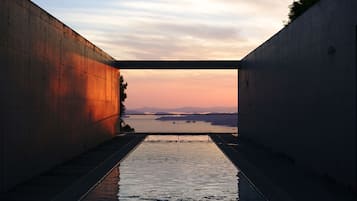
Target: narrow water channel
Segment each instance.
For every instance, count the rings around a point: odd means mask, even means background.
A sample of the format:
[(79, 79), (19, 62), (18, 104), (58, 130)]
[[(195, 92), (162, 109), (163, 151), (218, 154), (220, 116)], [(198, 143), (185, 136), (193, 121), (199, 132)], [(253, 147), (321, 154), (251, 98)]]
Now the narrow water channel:
[(209, 136), (148, 136), (142, 144), (135, 150), (122, 162), (109, 173), (104, 180), (91, 191), (87, 195), (84, 199), (85, 201), (98, 200), (229, 200), (258, 201), (262, 200), (259, 195), (231, 162), (225, 156), (212, 141)]

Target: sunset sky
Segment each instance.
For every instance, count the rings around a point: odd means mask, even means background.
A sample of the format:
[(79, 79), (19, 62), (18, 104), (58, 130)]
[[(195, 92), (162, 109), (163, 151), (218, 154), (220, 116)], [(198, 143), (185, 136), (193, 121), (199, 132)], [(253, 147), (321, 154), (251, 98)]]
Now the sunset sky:
[[(237, 60), (242, 58), (282, 28), (287, 19), (288, 7), (294, 0), (276, 0), (272, 1), (262, 0), (183, 0), (176, 1), (168, 0), (41, 0), (32, 0), (37, 4), (115, 58), (119, 60), (142, 59), (233, 59)], [(145, 106), (158, 107), (170, 107), (193, 106), (199, 107), (222, 106), (237, 106), (237, 70), (204, 70), (186, 71), (180, 70), (154, 71), (120, 70), (129, 85), (127, 90), (128, 98), (125, 103), (128, 108), (132, 109)]]

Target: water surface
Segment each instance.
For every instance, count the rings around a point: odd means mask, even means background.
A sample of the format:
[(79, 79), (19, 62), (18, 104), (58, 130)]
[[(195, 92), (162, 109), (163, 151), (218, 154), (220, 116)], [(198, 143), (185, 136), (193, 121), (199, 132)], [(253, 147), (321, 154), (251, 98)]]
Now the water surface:
[(123, 119), (125, 122), (135, 129), (136, 132), (168, 132), (173, 133), (177, 132), (198, 133), (207, 132), (212, 133), (216, 132), (227, 133), (237, 133), (237, 127), (224, 126), (220, 125), (212, 125), (211, 123), (202, 121), (179, 121), (175, 120), (171, 121), (164, 121), (156, 120), (157, 118), (162, 117), (169, 116), (167, 115), (129, 115)]
[(83, 200), (191, 200), (229, 200), (260, 201), (261, 199), (246, 179), (241, 176), (237, 168), (232, 164), (212, 141), (208, 136), (148, 136), (142, 144), (134, 151), (118, 166), (113, 169), (103, 181)]

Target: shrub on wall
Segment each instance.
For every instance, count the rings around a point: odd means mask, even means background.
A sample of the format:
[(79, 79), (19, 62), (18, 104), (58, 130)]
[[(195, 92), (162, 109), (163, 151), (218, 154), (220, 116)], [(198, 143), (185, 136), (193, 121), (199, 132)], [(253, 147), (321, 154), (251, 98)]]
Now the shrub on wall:
[(295, 1), (289, 6), (290, 10), (288, 16), (289, 16), (289, 20), (287, 24), (288, 24), (295, 20), (296, 19), (312, 6), (320, 0), (297, 0), (299, 1)]

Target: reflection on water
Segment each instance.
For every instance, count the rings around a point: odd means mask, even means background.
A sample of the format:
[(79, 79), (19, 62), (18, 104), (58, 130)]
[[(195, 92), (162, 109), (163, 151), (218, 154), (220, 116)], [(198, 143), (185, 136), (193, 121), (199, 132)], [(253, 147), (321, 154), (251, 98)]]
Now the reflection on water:
[(208, 136), (148, 136), (146, 140), (117, 167), (92, 191), (90, 192), (84, 200), (191, 200), (229, 200), (258, 201), (262, 200), (247, 181), (224, 155)]
[(172, 133), (179, 132), (189, 132), (193, 133), (204, 132), (218, 132), (237, 133), (237, 127), (222, 126), (216, 125), (212, 125), (211, 123), (200, 121), (161, 121), (156, 119), (166, 115), (130, 115), (123, 119), (128, 124), (135, 129), (136, 132), (168, 132)]
[(120, 176), (120, 169), (119, 167), (115, 167), (105, 178), (102, 182), (93, 189), (83, 200), (90, 201), (118, 201), (118, 195)]

